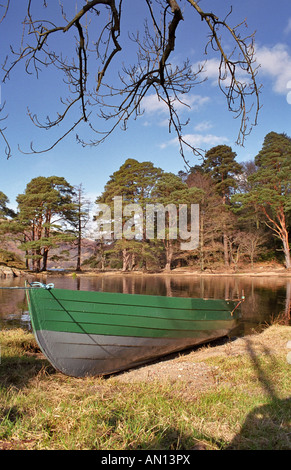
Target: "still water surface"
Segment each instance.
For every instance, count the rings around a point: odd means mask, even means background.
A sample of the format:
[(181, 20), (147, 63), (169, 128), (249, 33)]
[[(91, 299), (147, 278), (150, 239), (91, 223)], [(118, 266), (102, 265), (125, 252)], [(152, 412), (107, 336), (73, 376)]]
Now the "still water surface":
[[(242, 317), (238, 329), (233, 333), (239, 336), (250, 333), (281, 317), (290, 325), (291, 283), (291, 279), (280, 277), (270, 277), (210, 276), (204, 277), (188, 275), (179, 275), (175, 276), (118, 274), (118, 275), (83, 276), (75, 278), (71, 276), (45, 276), (36, 279), (31, 276), (30, 281), (40, 281), (46, 283), (53, 282), (56, 288), (63, 288), (81, 290), (117, 292), (153, 295), (158, 295), (182, 297), (232, 299), (240, 298), (243, 291), (246, 299), (242, 305)], [(31, 329), (30, 320), (24, 290), (18, 290), (0, 289), (0, 328), (20, 328)], [(21, 278), (0, 280), (0, 287), (9, 287), (24, 286), (25, 279)]]

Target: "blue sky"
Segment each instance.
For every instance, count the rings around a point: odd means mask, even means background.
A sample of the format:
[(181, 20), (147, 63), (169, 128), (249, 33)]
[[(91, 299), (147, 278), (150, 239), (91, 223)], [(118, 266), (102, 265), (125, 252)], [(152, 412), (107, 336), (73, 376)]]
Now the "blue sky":
[[(61, 130), (45, 131), (37, 130), (30, 121), (26, 113), (27, 106), (44, 117), (56, 107), (62, 94), (62, 82), (51, 72), (43, 71), (38, 80), (26, 73), (21, 63), (12, 73), (9, 81), (1, 86), (1, 103), (6, 102), (5, 110), (8, 114), (6, 135), (12, 145), (13, 155), (8, 161), (5, 156), (3, 143), (0, 141), (0, 189), (10, 198), (10, 206), (15, 207), (15, 197), (24, 191), (27, 183), (34, 177), (55, 175), (63, 176), (73, 185), (83, 184), (86, 193), (94, 200), (102, 191), (111, 174), (119, 168), (127, 158), (134, 158), (140, 161), (150, 161), (164, 170), (176, 173), (185, 167), (174, 134), (169, 134), (164, 111), (149, 94), (145, 100), (145, 114), (136, 121), (131, 121), (126, 132), (117, 129), (109, 139), (97, 147), (83, 147), (76, 142), (74, 133), (49, 152), (35, 155), (25, 155), (18, 151), (18, 143), (24, 151), (29, 151), (30, 141), (34, 142), (35, 148), (40, 149), (51, 143), (60, 134)], [(260, 149), (266, 134), (271, 131), (291, 133), (291, 9), (289, 0), (280, 0), (280, 8), (275, 8), (272, 0), (246, 0), (242, 2), (234, 0), (230, 23), (234, 25), (246, 18), (248, 26), (247, 35), (256, 30), (256, 57), (260, 67), (257, 78), (262, 85), (260, 100), (262, 107), (259, 114), (258, 124), (247, 138), (243, 148), (235, 144), (239, 129), (239, 123), (227, 109), (226, 102), (217, 85), (217, 66), (219, 57), (209, 53), (207, 57), (204, 56), (204, 46), (207, 40), (207, 29), (194, 12), (189, 17), (189, 6), (185, 10), (185, 20), (177, 33), (177, 45), (173, 60), (189, 57), (194, 66), (208, 59), (206, 67), (208, 80), (192, 90), (187, 100), (192, 109), (185, 108), (181, 116), (191, 118), (185, 133), (197, 146), (207, 150), (215, 145), (228, 144), (237, 154), (237, 160), (241, 162), (253, 159)], [(9, 42), (16, 44), (21, 35), (21, 23), (24, 0), (16, 0), (4, 22), (0, 26), (1, 63), (9, 51)], [(142, 1), (124, 0), (124, 6), (129, 5), (120, 42), (127, 42), (127, 28), (137, 29), (137, 14), (143, 19)], [(205, 11), (213, 11), (217, 14), (226, 14), (231, 3), (225, 0), (204, 0), (199, 3)], [(194, 165), (200, 162), (188, 152), (185, 157)], [(83, 2), (70, 0), (70, 4), (81, 6)], [(57, 8), (58, 2), (51, 0), (51, 8)], [(123, 60), (131, 55), (132, 50), (127, 50)], [(87, 130), (83, 128), (85, 137), (90, 138)]]

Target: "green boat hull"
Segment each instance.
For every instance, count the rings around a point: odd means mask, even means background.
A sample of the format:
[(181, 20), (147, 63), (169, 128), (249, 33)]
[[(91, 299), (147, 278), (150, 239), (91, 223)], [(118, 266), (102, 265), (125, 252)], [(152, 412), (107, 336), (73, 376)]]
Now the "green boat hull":
[(33, 288), (26, 291), (34, 334), (41, 349), (53, 366), (64, 374), (77, 377), (92, 375), (105, 375), (137, 366), (165, 355), (174, 352), (227, 335), (236, 326), (239, 313), (238, 302), (222, 300), (184, 298), (81, 291), (58, 289)]

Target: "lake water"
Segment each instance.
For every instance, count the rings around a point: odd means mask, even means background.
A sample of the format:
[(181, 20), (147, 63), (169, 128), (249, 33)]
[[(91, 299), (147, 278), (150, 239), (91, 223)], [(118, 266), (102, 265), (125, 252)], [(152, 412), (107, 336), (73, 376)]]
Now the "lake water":
[[(290, 325), (291, 279), (282, 277), (230, 276), (156, 275), (112, 274), (106, 275), (76, 277), (70, 276), (44, 276), (40, 278), (29, 277), (29, 281), (40, 281), (46, 283), (54, 283), (56, 288), (64, 288), (82, 290), (116, 292), (184, 297), (204, 298), (235, 299), (240, 298), (243, 292), (245, 296), (245, 300), (242, 305), (242, 316), (238, 329), (233, 333), (237, 336), (248, 334), (280, 318)], [(30, 320), (24, 290), (10, 289), (0, 289), (0, 328), (20, 328), (31, 329)], [(0, 279), (0, 287), (9, 287), (24, 286), (25, 278), (17, 278), (13, 279)]]

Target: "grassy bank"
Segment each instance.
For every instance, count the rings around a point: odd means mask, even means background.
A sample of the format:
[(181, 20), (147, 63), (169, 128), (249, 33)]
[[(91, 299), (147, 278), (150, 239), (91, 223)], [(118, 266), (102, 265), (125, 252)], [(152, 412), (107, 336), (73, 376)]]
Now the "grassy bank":
[[(67, 377), (53, 370), (39, 351), (32, 335), (22, 330), (7, 330), (0, 333), (1, 350), (0, 383), (0, 449), (104, 449), (108, 450), (143, 449), (168, 449), (175, 450), (206, 449), (214, 450), (237, 449), (271, 449), (282, 450), (291, 448), (290, 426), (291, 418), (290, 394), (291, 386), (291, 367), (286, 358), (287, 353), (286, 344), (291, 338), (291, 327), (274, 325), (259, 334), (214, 347), (204, 347), (164, 362), (108, 378), (93, 378), (79, 379)], [(187, 374), (183, 374), (187, 364)]]

